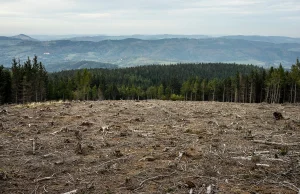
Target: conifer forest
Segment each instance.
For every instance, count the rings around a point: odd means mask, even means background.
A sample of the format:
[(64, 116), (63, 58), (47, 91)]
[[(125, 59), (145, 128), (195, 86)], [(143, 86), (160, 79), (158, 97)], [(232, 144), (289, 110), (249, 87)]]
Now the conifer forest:
[(222, 63), (197, 63), (169, 65), (153, 65), (114, 69), (94, 69), (72, 70), (64, 71), (53, 73), (47, 73), (43, 64), (35, 57), (31, 60), (30, 58), (22, 64), (19, 60), (13, 58), (11, 69), (6, 69), (0, 65), (0, 103), (18, 103), (39, 102), (49, 100), (131, 100), (159, 99), (164, 100), (207, 101), (254, 103), (266, 102), (269, 103), (285, 103), (283, 102), (295, 103), (300, 101), (300, 67), (299, 58), (288, 70), (283, 68), (280, 63), (277, 67), (263, 68), (251, 65), (226, 64)]

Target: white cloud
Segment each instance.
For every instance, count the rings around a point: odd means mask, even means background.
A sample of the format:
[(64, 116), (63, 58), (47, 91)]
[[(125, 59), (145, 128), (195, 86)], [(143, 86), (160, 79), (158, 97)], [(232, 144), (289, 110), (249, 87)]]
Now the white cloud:
[(94, 19), (99, 18), (107, 18), (111, 17), (111, 14), (109, 13), (81, 13), (77, 15), (80, 17), (91, 19), (96, 18)]
[(111, 0), (45, 0), (41, 1), (31, 0), (0, 0), (0, 14), (1, 34), (16, 34), (20, 33), (39, 34), (51, 33), (52, 34), (74, 34), (74, 31), (80, 34), (95, 34), (100, 33), (115, 34), (117, 33), (122, 34), (151, 33), (156, 34), (160, 33), (189, 34), (249, 34), (280, 35), (299, 36), (300, 27), (296, 27), (293, 31), (288, 30), (295, 27), (295, 23), (300, 23), (300, 0), (187, 0)]

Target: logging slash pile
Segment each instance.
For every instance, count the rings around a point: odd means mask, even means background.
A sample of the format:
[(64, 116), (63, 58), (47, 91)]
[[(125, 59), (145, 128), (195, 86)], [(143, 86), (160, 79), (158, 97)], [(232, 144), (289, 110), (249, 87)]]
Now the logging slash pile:
[(106, 101), (88, 102), (51, 102), (23, 105), (8, 105), (0, 106), (0, 193), (108, 193), (197, 193), (201, 194), (226, 193), (262, 194), (269, 193), (300, 194), (300, 106), (296, 104), (251, 104), (211, 102), (134, 101)]

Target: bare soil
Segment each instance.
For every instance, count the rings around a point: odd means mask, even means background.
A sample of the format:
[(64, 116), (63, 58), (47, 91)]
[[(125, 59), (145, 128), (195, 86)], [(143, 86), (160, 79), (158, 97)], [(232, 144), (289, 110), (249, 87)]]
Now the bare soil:
[[(289, 104), (247, 104), (204, 102), (139, 101), (100, 101), (98, 102), (62, 102), (22, 105), (12, 105), (0, 106), (0, 193), (160, 193), (241, 193), (245, 194), (266, 193), (298, 194), (300, 185), (300, 106)], [(275, 120), (273, 116), (274, 111), (280, 112), (285, 119)]]

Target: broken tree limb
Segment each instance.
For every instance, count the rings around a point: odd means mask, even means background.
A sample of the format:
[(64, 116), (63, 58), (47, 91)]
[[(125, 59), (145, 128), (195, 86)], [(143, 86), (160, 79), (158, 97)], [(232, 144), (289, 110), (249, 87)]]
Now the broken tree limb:
[(269, 151), (256, 151), (253, 153), (257, 155), (264, 154), (269, 154), (271, 152)]
[(285, 186), (283, 187), (289, 188), (289, 189), (294, 191), (298, 193), (296, 194), (300, 194), (300, 188), (299, 188), (293, 184), (286, 181), (282, 181), (284, 182), (277, 182), (275, 183), (280, 183), (278, 184)]
[(257, 163), (256, 166), (269, 167), (271, 166), (267, 164), (261, 164)]
[(43, 188), (46, 194), (47, 193), (49, 192), (46, 190), (46, 185), (44, 185)]
[(109, 163), (121, 160), (126, 160), (130, 158), (132, 156), (127, 156), (123, 157), (115, 159), (110, 160), (103, 163), (99, 165), (95, 166), (96, 167), (100, 167)]
[(274, 158), (267, 158), (264, 160), (270, 161), (274, 161), (285, 162), (287, 161), (282, 160), (284, 159)]
[(142, 181), (139, 185), (140, 187), (144, 185), (143, 184), (149, 181), (155, 180), (163, 178), (169, 177), (177, 172), (175, 171), (173, 172), (168, 175), (160, 175), (146, 179)]
[(77, 189), (64, 193), (61, 194), (72, 194), (77, 193)]
[(238, 157), (231, 157), (232, 159), (245, 160), (249, 160), (250, 161), (252, 157), (250, 156), (246, 157), (240, 156)]
[(299, 188), (293, 184), (286, 181), (283, 182), (283, 183), (291, 186), (297, 190), (295, 191), (299, 191), (298, 194), (300, 193), (300, 188)]
[(32, 151), (33, 155), (35, 155), (36, 145), (36, 138), (31, 139), (29, 140), (32, 141)]
[[(246, 160), (251, 161), (252, 160), (252, 156), (242, 157), (244, 156), (240, 156), (236, 157), (230, 157), (233, 159), (242, 160)], [(261, 160), (270, 161), (287, 162), (282, 159), (272, 158), (267, 158), (263, 157), (262, 159), (261, 157)]]
[(51, 153), (43, 155), (44, 158), (49, 158), (47, 157), (55, 156), (55, 154)]
[(254, 143), (260, 143), (268, 145), (284, 146), (296, 146), (300, 145), (300, 143), (285, 143), (271, 142), (260, 140), (253, 140)]
[(53, 135), (63, 132), (68, 132), (69, 131), (67, 127), (62, 127), (61, 129), (52, 133), (49, 134)]
[(54, 178), (53, 175), (49, 177), (44, 177), (39, 179), (35, 179), (34, 182), (35, 183), (47, 180), (50, 180)]

